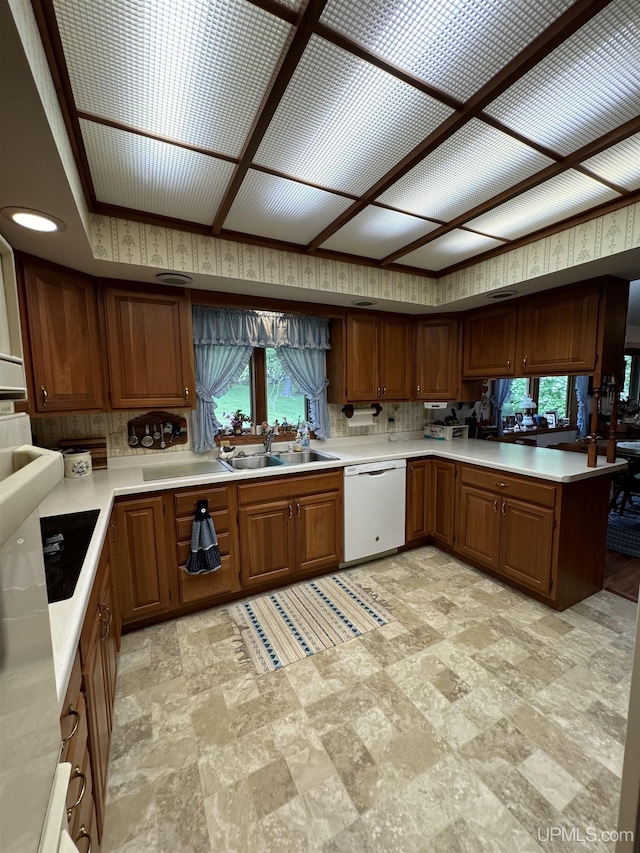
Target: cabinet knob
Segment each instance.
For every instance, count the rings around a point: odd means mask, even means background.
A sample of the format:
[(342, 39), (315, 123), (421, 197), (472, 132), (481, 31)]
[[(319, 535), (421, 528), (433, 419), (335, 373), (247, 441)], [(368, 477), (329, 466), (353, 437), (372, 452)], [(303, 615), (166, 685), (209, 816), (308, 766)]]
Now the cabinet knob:
[(189, 403), (190, 397), (189, 387), (187, 386), (184, 387), (184, 392), (185, 400), (188, 404)]
[(48, 403), (48, 393), (46, 389), (43, 385), (41, 385), (42, 399), (43, 397), (42, 401), (43, 407), (46, 407)]
[(79, 806), (82, 801), (86, 791), (86, 776), (81, 771), (79, 766), (75, 766), (73, 769), (72, 779), (79, 778), (82, 780), (81, 789), (77, 799), (75, 803), (67, 808), (67, 820), (69, 821), (75, 808)]
[(89, 843), (87, 848), (86, 853), (92, 853), (92, 840), (91, 836), (84, 825), (82, 825), (79, 830), (78, 835), (75, 840), (76, 845), (80, 840), (84, 839), (88, 839)]

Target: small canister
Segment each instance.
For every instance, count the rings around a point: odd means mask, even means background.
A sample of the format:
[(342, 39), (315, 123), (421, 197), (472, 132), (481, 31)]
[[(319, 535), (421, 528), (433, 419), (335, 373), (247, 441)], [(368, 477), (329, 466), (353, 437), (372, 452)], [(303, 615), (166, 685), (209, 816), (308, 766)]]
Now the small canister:
[(92, 475), (92, 464), (91, 455), (89, 451), (69, 449), (63, 452), (65, 477), (72, 478), (82, 478)]

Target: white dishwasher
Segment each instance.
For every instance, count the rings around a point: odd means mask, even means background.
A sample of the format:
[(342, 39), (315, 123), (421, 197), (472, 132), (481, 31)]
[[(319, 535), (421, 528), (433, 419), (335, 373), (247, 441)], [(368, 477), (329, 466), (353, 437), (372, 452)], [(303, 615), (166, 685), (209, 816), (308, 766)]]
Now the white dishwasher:
[(345, 564), (397, 549), (405, 543), (406, 465), (406, 460), (402, 459), (347, 466), (344, 470), (344, 559)]

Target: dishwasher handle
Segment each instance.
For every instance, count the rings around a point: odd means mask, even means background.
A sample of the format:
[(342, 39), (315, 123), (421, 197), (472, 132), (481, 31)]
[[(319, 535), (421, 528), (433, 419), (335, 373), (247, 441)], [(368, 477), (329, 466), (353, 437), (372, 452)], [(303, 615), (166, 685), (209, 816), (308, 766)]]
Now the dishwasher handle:
[(387, 469), (383, 470), (375, 471), (370, 471), (358, 472), (358, 476), (364, 475), (371, 476), (384, 476), (388, 471), (394, 469)]

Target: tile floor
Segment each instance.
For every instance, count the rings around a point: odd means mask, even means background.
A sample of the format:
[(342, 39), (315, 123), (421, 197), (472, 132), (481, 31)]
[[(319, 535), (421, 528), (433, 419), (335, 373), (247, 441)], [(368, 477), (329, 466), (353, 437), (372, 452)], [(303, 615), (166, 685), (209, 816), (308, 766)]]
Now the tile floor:
[[(236, 630), (221, 607), (124, 636), (120, 660), (103, 853), (264, 853), (367, 853), (371, 851), (442, 853), (585, 851), (585, 843), (546, 841), (550, 827), (615, 829), (636, 611), (636, 604), (604, 591), (560, 615), (429, 546), (349, 570), (353, 579), (377, 592), (392, 608), (397, 620), (362, 637), (260, 677), (240, 658)], [(587, 843), (589, 851), (612, 850), (613, 844)]]

